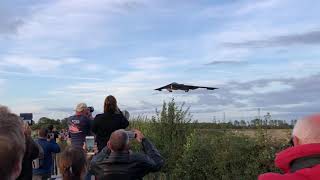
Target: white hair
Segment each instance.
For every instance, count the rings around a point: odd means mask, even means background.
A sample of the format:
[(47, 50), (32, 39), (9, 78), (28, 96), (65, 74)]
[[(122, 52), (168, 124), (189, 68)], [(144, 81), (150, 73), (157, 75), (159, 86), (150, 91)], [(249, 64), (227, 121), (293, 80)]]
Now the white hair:
[(299, 120), (298, 120), (293, 130), (293, 136), (296, 136), (300, 140), (302, 144), (319, 143), (320, 143), (320, 121), (316, 121), (312, 118), (307, 118)]

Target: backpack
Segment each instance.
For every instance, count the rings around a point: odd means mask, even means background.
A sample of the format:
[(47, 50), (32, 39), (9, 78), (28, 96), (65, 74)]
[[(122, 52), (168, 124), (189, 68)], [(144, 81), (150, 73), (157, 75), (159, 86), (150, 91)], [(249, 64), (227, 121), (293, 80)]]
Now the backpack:
[(36, 143), (39, 150), (39, 153), (37, 158), (32, 161), (32, 165), (33, 169), (38, 169), (42, 167), (43, 166), (44, 156), (44, 151), (41, 145), (37, 142)]

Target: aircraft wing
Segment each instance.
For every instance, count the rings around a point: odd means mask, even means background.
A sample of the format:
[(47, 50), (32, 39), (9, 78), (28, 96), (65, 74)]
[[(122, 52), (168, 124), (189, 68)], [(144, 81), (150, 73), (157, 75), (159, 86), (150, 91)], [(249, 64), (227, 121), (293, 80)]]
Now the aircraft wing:
[(203, 88), (209, 90), (214, 90), (219, 88), (212, 87), (198, 86), (185, 85), (185, 87), (189, 88), (187, 89), (192, 89), (192, 90), (200, 88)]
[(182, 85), (188, 89), (191, 89), (192, 90), (200, 88), (199, 86), (186, 85)]
[(211, 87), (207, 87), (199, 86), (199, 88), (204, 88), (208, 90), (214, 90), (219, 88)]
[(170, 85), (166, 85), (166, 86), (161, 87), (154, 90), (161, 91), (163, 91), (161, 90), (166, 89), (170, 87)]

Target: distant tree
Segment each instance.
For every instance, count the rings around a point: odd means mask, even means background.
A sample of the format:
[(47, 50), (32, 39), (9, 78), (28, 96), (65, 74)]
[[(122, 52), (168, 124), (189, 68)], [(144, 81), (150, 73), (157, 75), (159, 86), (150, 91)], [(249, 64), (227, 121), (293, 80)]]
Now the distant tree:
[(268, 125), (268, 121), (269, 123), (272, 119), (272, 117), (270, 113), (268, 111), (267, 113), (264, 117), (264, 123), (262, 124), (267, 125)]
[(247, 125), (245, 121), (243, 120), (240, 121), (240, 126), (242, 127), (246, 127)]
[(240, 126), (240, 122), (237, 120), (235, 120), (233, 124), (235, 124), (233, 125), (237, 127)]
[(67, 118), (63, 118), (65, 119), (61, 120), (61, 129), (67, 129), (68, 127)]
[(55, 127), (59, 130), (62, 128), (62, 124), (60, 120), (58, 119), (59, 120), (52, 119), (45, 117), (41, 117), (38, 122), (31, 126), (31, 127), (33, 130), (43, 128), (48, 128), (49, 125), (53, 125)]
[(262, 123), (260, 119), (256, 118), (256, 119), (251, 120), (251, 125), (255, 126), (255, 127), (263, 125), (262, 124)]

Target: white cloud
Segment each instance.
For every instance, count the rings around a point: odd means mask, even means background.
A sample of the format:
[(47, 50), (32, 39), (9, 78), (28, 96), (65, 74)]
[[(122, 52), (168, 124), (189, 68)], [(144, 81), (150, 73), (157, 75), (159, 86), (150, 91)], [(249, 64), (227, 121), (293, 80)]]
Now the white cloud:
[(237, 15), (241, 15), (246, 14), (263, 10), (268, 9), (274, 7), (284, 1), (276, 0), (260, 0), (258, 1), (250, 1), (234, 13)]
[(186, 60), (159, 56), (152, 56), (148, 57), (141, 57), (130, 60), (130, 64), (133, 68), (141, 70), (162, 70), (165, 68), (180, 66), (184, 66), (190, 64), (190, 62)]
[(76, 64), (82, 61), (79, 59), (73, 58), (59, 59), (59, 60), (47, 58), (43, 58), (26, 56), (5, 56), (0, 61), (2, 66), (15, 67), (19, 67), (27, 70), (33, 72), (42, 72), (55, 70), (60, 67), (64, 65), (67, 65)]
[(292, 88), (292, 86), (285, 84), (282, 82), (276, 81), (272, 81), (274, 82), (270, 82), (264, 86), (254, 86), (250, 89), (242, 90), (237, 90), (231, 91), (232, 93), (244, 95), (262, 94), (270, 93), (275, 92), (287, 91), (288, 90)]
[(0, 79), (0, 94), (2, 94), (5, 88), (6, 79)]
[(103, 67), (101, 65), (95, 64), (85, 64), (83, 67), (83, 69), (90, 72), (94, 72), (103, 71)]
[[(93, 1), (81, 0), (56, 0), (41, 6), (41, 8), (34, 8), (33, 15), (20, 26), (15, 39), (16, 43), (11, 50), (15, 52), (22, 52), (42, 54), (50, 54), (54, 55), (58, 52), (60, 54), (69, 54), (80, 49), (88, 50), (107, 45), (113, 45), (110, 42), (113, 36), (114, 30), (109, 24), (112, 19), (112, 17), (122, 15), (131, 10), (138, 7), (146, 2), (143, 0), (97, 0)], [(93, 36), (98, 37), (100, 38), (93, 38)]]
[(99, 78), (89, 77), (74, 76), (70, 75), (55, 75), (51, 74), (35, 73), (28, 73), (13, 71), (0, 70), (0, 74), (4, 74), (6, 75), (22, 77), (27, 78), (25, 77), (41, 78), (58, 79), (75, 80), (83, 80), (96, 81), (103, 80)]

